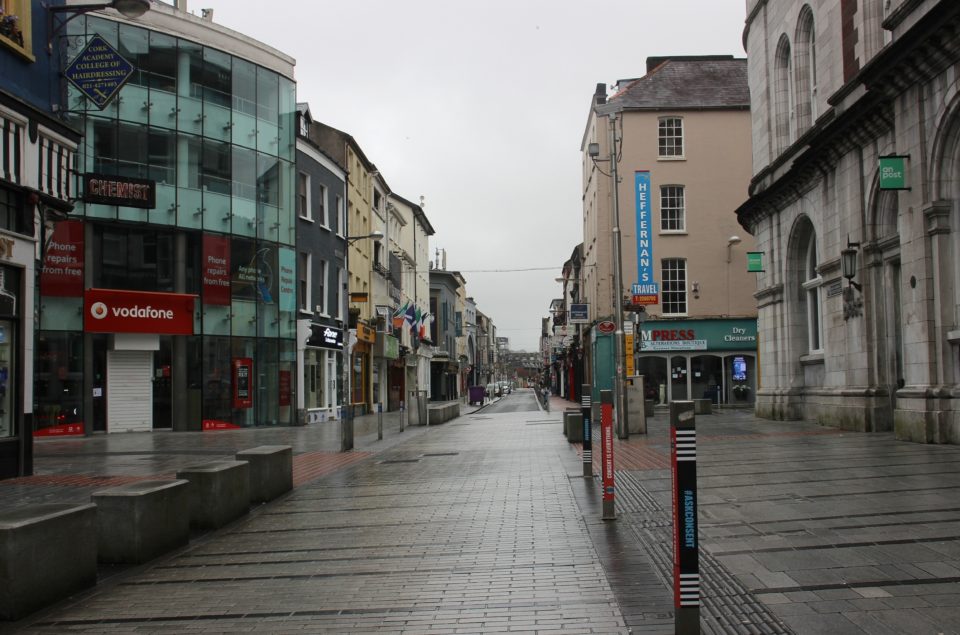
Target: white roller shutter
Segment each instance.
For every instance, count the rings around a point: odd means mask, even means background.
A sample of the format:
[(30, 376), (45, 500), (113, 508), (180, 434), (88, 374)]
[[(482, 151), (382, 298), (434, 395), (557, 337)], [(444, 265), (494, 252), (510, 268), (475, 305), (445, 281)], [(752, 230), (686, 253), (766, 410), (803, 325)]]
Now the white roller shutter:
[(152, 381), (153, 351), (107, 351), (107, 432), (152, 431), (153, 403), (153, 386)]

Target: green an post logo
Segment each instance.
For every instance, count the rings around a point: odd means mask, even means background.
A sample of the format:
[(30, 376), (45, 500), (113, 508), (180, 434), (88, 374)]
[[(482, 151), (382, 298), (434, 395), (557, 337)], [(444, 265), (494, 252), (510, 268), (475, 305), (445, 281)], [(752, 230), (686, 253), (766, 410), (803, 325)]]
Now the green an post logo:
[(881, 190), (906, 190), (910, 189), (907, 184), (906, 171), (906, 162), (909, 156), (889, 156), (887, 157), (881, 157), (879, 161), (879, 186)]

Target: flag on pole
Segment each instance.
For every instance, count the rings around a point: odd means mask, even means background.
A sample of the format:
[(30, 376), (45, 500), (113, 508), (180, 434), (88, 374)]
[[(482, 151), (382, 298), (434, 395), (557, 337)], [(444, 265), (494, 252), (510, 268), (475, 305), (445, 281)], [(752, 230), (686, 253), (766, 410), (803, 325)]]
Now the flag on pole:
[(433, 316), (428, 313), (423, 313), (421, 321), (419, 331), (419, 335), (420, 339), (425, 339), (427, 330), (429, 326), (433, 321)]
[(394, 328), (398, 329), (402, 327), (404, 323), (406, 315), (406, 311), (409, 305), (409, 299), (393, 314), (392, 319), (393, 324)]
[(405, 316), (405, 320), (410, 328), (413, 329), (415, 328), (415, 308), (413, 304), (409, 304), (407, 308)]

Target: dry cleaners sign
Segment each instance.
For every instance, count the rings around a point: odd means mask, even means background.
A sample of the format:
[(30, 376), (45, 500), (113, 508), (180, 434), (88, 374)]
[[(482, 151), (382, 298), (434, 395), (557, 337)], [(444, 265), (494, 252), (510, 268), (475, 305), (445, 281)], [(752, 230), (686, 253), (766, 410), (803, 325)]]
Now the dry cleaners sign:
[(639, 352), (680, 351), (755, 350), (757, 342), (757, 324), (755, 320), (693, 320), (677, 321), (657, 320), (644, 323), (640, 331)]

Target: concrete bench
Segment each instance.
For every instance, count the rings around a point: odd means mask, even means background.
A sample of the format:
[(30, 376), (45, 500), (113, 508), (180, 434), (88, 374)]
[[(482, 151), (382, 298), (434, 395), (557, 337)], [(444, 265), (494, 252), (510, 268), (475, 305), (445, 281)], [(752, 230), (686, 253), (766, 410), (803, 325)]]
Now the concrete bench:
[(238, 452), (235, 456), (237, 461), (246, 461), (249, 465), (249, 490), (251, 503), (258, 503), (270, 501), (291, 490), (293, 486), (292, 447), (281, 445), (266, 445), (252, 448)]
[(189, 495), (187, 480), (150, 480), (126, 484), (92, 493), (91, 499), (97, 506), (97, 527), (98, 561), (105, 563), (142, 563), (189, 543)]
[(712, 410), (712, 401), (709, 399), (694, 399), (694, 415), (707, 414), (711, 414)]
[(249, 465), (246, 461), (222, 460), (185, 468), (177, 473), (177, 478), (189, 481), (190, 510), (189, 514), (191, 527), (198, 529), (215, 529), (221, 527), (249, 512), (250, 498)]
[(92, 504), (79, 505), (67, 504), (41, 504), (0, 511), (0, 619), (16, 620), (81, 590), (95, 585), (97, 580), (96, 506)]
[(446, 422), (460, 416), (460, 403), (456, 401), (437, 404), (430, 404), (428, 407), (428, 421), (429, 425), (434, 425)]

